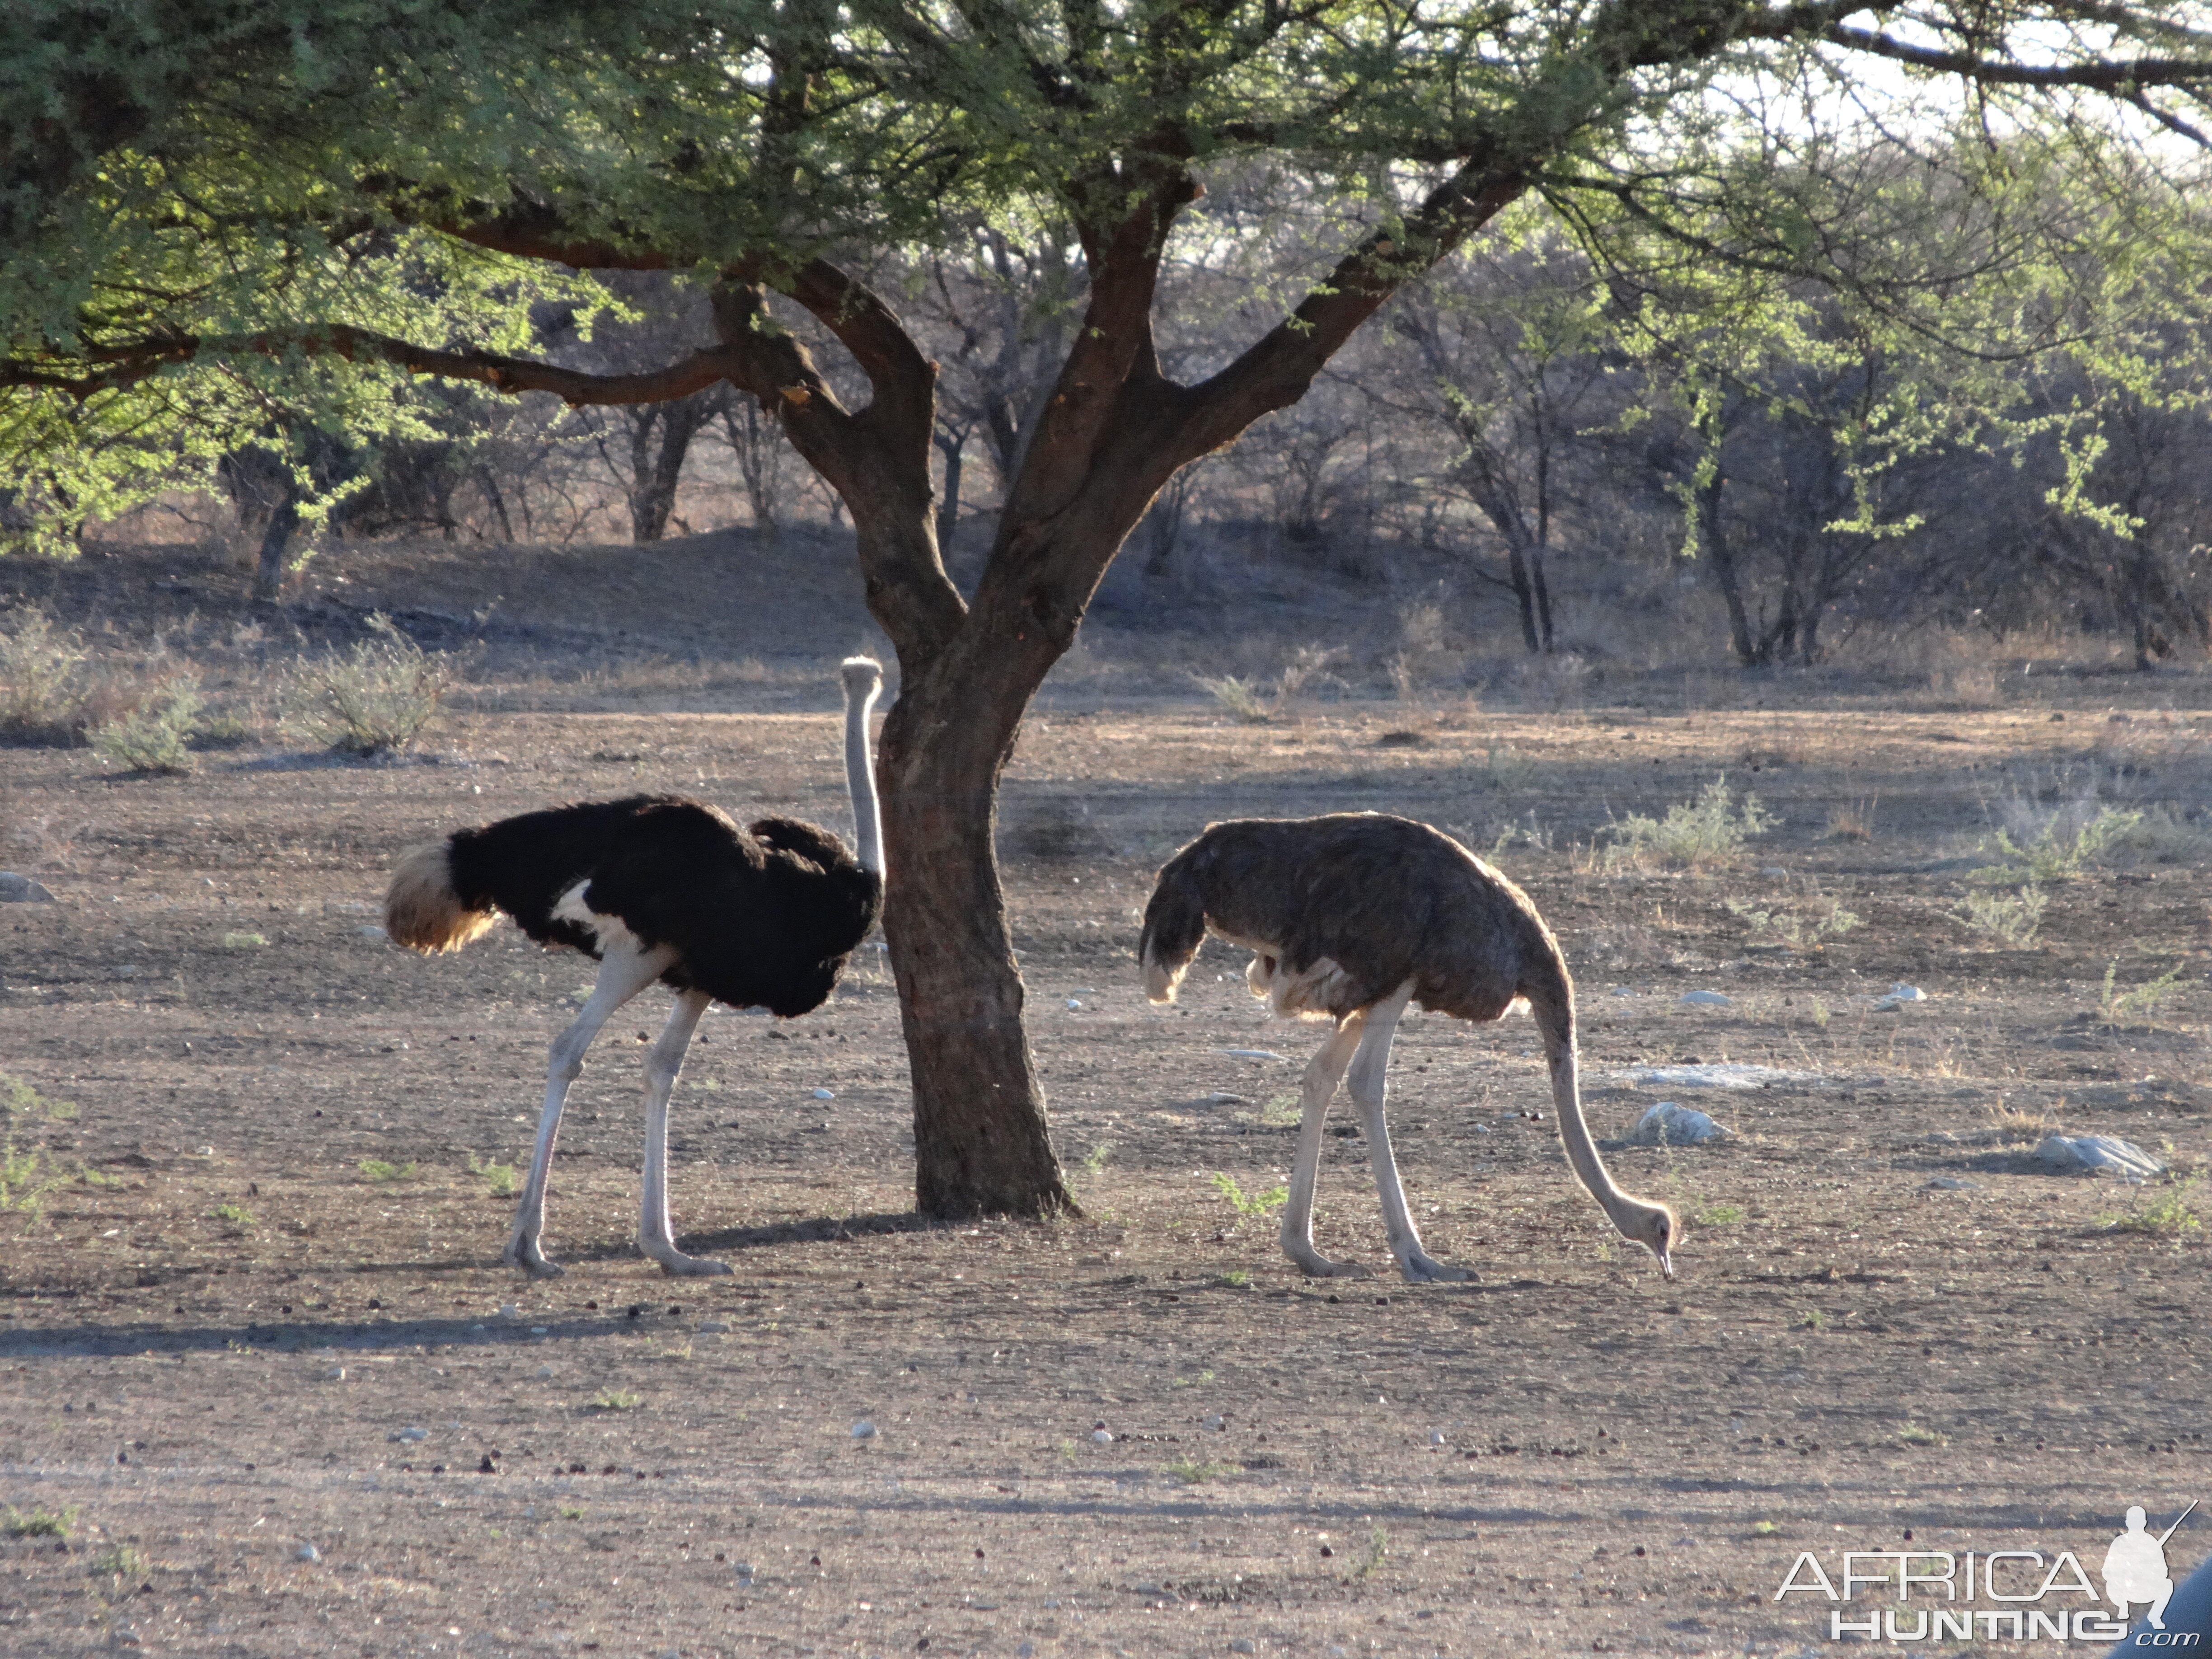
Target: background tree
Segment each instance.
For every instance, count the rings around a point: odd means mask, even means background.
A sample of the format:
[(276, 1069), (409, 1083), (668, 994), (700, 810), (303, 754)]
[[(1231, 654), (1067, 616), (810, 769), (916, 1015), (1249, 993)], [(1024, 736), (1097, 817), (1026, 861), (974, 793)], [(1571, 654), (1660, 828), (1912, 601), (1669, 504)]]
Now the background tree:
[[(2096, 99), (2183, 130), (2212, 85), (2212, 50), (2183, 8), (1985, 3), (1918, 12), (1904, 34), (1858, 6), (1638, 0), (1583, 6), (1279, 5), (1277, 0), (820, 8), (805, 0), (709, 0), (684, 9), (493, 3), (456, 13), (343, 0), (312, 19), (245, 1), (217, 20), (49, 2), (26, 20), (0, 101), (0, 180), (15, 228), (0, 291), (11, 415), (59, 444), (72, 433), (48, 406), (115, 408), (246, 363), (347, 362), (371, 378), (400, 369), (605, 406), (670, 402), (726, 383), (766, 406), (850, 514), (869, 606), (896, 650), (901, 681), (879, 752), (890, 881), (884, 917), (913, 1077), (920, 1207), (938, 1213), (1047, 1212), (1069, 1204), (1050, 1146), (992, 846), (994, 793), (1030, 696), (1068, 647), (1109, 560), (1174, 473), (1303, 397), (1328, 362), (1391, 298), (1533, 189), (1557, 207), (1586, 197), (1661, 222), (1680, 216), (1758, 87), (1860, 55), (1932, 85), (1972, 88), (1978, 119), (2109, 124)], [(1084, 310), (1010, 479), (981, 575), (963, 595), (940, 562), (930, 469), (939, 368), (861, 270), (888, 250), (944, 246), (977, 220), (1066, 219), (1084, 256)], [(1210, 174), (1261, 161), (1340, 207), (1344, 240), (1309, 262), (1287, 313), (1188, 379), (1164, 369), (1154, 310), (1174, 239), (1223, 234), (1194, 213)], [(532, 270), (681, 271), (708, 290), (713, 337), (646, 372), (592, 373), (531, 356), (523, 295)], [(487, 271), (473, 313), (427, 318), (416, 295), (362, 271), (363, 239), (404, 235), (448, 284)], [(1742, 224), (1715, 256), (1820, 260), (1787, 222)], [(805, 313), (848, 354), (866, 392), (843, 396), (784, 307)]]

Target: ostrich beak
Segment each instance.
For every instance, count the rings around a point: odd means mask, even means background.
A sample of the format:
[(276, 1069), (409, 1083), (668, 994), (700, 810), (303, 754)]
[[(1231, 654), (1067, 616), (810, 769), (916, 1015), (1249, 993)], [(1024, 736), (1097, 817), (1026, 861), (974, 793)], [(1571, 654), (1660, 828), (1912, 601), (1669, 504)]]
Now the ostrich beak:
[(1670, 1253), (1667, 1249), (1662, 1248), (1653, 1251), (1665, 1279), (1671, 1280), (1674, 1275), (1671, 1261)]

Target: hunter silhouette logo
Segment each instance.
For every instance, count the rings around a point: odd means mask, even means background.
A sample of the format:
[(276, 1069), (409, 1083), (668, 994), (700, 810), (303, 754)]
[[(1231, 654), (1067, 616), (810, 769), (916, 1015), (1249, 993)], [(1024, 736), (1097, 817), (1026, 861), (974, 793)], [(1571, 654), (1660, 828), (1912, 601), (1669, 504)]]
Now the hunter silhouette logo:
[(2164, 1546), (2197, 1504), (2194, 1499), (2164, 1532), (2154, 1538), (2148, 1534), (2146, 1511), (2140, 1506), (2130, 1506), (2124, 1516), (2125, 1530), (2111, 1543), (2101, 1571), (2108, 1598), (2124, 1623), (2131, 1604), (2151, 1603), (2148, 1621), (2153, 1630), (2165, 1630), (2163, 1616), (2174, 1589), (2166, 1565)]

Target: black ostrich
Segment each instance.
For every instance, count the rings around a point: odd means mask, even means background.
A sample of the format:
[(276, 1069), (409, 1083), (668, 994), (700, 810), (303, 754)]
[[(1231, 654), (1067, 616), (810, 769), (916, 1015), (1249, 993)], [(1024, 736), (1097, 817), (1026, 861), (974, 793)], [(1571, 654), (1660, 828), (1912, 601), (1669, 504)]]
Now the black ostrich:
[(579, 1018), (551, 1043), (545, 1099), (532, 1164), (504, 1260), (535, 1277), (562, 1272), (540, 1249), (548, 1176), (566, 1093), (597, 1033), (617, 1011), (657, 980), (678, 994), (674, 1009), (647, 1058), (647, 1111), (639, 1248), (672, 1276), (727, 1273), (727, 1264), (683, 1254), (674, 1244), (667, 1205), (666, 1142), (669, 1097), (694, 1030), (712, 1000), (794, 1018), (820, 1006), (880, 912), (883, 887), (882, 839), (869, 746), (869, 711), (882, 685), (880, 665), (857, 656), (842, 665), (847, 702), (846, 765), (859, 845), (857, 858), (834, 834), (804, 821), (770, 816), (743, 828), (717, 807), (678, 796), (646, 796), (549, 809), (464, 830), (403, 856), (386, 896), (386, 930), (396, 942), (427, 954), (457, 950), (490, 928), (502, 910), (541, 945), (580, 949), (602, 963), (596, 984)]
[(1616, 1186), (1589, 1133), (1580, 1106), (1572, 981), (1556, 940), (1525, 892), (1451, 838), (1424, 823), (1363, 812), (1294, 820), (1238, 820), (1213, 824), (1162, 867), (1145, 915), (1140, 955), (1150, 1000), (1170, 1002), (1208, 930), (1255, 952), (1247, 980), (1281, 1017), (1329, 1019), (1336, 1029), (1305, 1071), (1299, 1139), (1280, 1234), (1283, 1249), (1310, 1275), (1360, 1275), (1365, 1270), (1322, 1258), (1311, 1242), (1310, 1218), (1326, 1113), (1342, 1079), (1360, 1110), (1390, 1248), (1408, 1282), (1468, 1278), (1426, 1255), (1408, 1208), (1384, 1123), (1385, 1077), (1395, 1028), (1409, 1002), (1474, 1022), (1497, 1020), (1516, 1002), (1526, 1001), (1547, 1051), (1559, 1135), (1575, 1172), (1624, 1237), (1649, 1248), (1668, 1278), (1677, 1219), (1666, 1206), (1635, 1198)]

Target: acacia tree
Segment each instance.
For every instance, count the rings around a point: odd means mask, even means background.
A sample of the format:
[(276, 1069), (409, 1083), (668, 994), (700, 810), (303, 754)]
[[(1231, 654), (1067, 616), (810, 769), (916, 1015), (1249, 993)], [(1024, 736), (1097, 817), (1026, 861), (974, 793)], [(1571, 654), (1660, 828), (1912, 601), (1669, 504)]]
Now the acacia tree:
[[(868, 604), (896, 648), (901, 677), (878, 757), (889, 878), (884, 916), (914, 1083), (919, 1206), (933, 1213), (1044, 1212), (1071, 1206), (1051, 1151), (992, 843), (995, 789), (1031, 695), (1066, 649), (1122, 539), (1176, 471), (1301, 398), (1334, 355), (1391, 298), (1520, 198), (1598, 192), (1662, 219), (1681, 175), (1668, 149), (1723, 118), (1706, 87), (1856, 55), (1978, 89), (1978, 114), (2039, 97), (2080, 119), (2098, 96), (2183, 129), (2212, 84), (2212, 46), (2185, 6), (2063, 0), (1939, 4), (1888, 33), (1884, 6), (1677, 0), (1475, 5), (1465, 0), (701, 0), (683, 9), (499, 0), (468, 9), (337, 0), (313, 20), (266, 0), (202, 10), (51, 0), (30, 7), (0, 99), (0, 228), (7, 235), (5, 384), (24, 400), (117, 401), (240, 359), (329, 358), (606, 404), (670, 400), (725, 382), (760, 400), (851, 514)], [(1082, 313), (1011, 479), (984, 571), (964, 597), (940, 563), (929, 471), (937, 371), (890, 304), (856, 274), (885, 249), (935, 245), (978, 218), (1070, 225), (1088, 280)], [(491, 337), (498, 319), (426, 338), (381, 295), (349, 286), (359, 239), (398, 234), (525, 269), (678, 270), (709, 289), (714, 339), (648, 373), (599, 375), (544, 362)], [(1357, 224), (1274, 324), (1200, 380), (1163, 371), (1152, 314), (1164, 258), (1214, 169), (1259, 156), (1356, 206)], [(849, 401), (780, 315), (770, 295), (809, 313), (849, 355), (866, 392)]]

